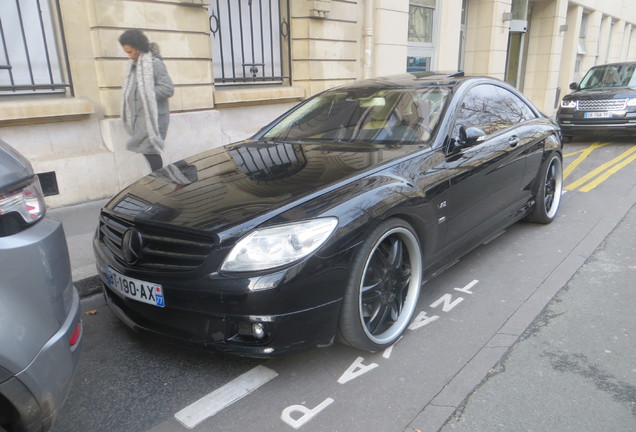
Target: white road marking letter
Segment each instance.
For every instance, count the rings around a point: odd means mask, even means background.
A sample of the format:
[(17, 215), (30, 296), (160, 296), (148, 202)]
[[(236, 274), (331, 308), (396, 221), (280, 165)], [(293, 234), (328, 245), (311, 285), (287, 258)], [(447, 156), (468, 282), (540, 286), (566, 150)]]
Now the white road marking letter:
[(430, 317), (428, 316), (427, 315), (425, 311), (421, 311), (418, 315), (409, 326), (408, 328), (411, 330), (415, 330), (428, 324), (440, 318), (439, 316), (435, 315)]
[(258, 366), (238, 377), (222, 387), (203, 397), (189, 406), (180, 411), (175, 414), (175, 418), (188, 428), (192, 429), (206, 419), (214, 415), (226, 407), (237, 401), (257, 389), (277, 376), (278, 373), (264, 366)]
[(383, 358), (388, 359), (390, 358), (394, 345), (392, 345), (390, 346), (384, 350), (383, 354)]
[(459, 297), (455, 300), (451, 302), (452, 298), (452, 294), (445, 294), (436, 301), (429, 306), (434, 308), (442, 304), (443, 304), (442, 310), (445, 312), (449, 312), (456, 306), (464, 300), (462, 297)]
[[(321, 411), (335, 401), (331, 398), (327, 398), (320, 404), (314, 408), (310, 409), (302, 405), (292, 405), (284, 409), (281, 415), (281, 420), (297, 430), (309, 421)], [(292, 418), (292, 413), (300, 413), (301, 415), (296, 419)]]
[(473, 294), (473, 292), (469, 290), (479, 282), (478, 280), (474, 280), (462, 288), (454, 288), (455, 291), (458, 291), (470, 294)]
[(361, 364), (364, 359), (363, 357), (358, 357), (351, 365), (341, 376), (338, 380), (338, 383), (344, 384), (354, 379), (363, 374), (368, 372), (378, 366), (375, 362), (368, 365)]

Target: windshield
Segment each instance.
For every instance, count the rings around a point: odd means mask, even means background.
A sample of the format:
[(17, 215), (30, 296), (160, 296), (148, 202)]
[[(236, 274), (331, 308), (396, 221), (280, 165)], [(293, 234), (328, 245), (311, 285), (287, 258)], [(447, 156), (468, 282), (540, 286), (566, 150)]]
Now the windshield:
[(432, 87), (424, 89), (370, 89), (366, 88), (345, 90), (336, 89), (314, 97), (284, 118), (260, 138), (267, 140), (297, 141), (316, 140), (338, 142), (370, 141), (382, 144), (397, 143), (404, 144), (425, 142), (429, 140), (437, 124), (449, 90), (443, 87)]
[(636, 76), (634, 72), (636, 68), (636, 63), (624, 64), (608, 65), (591, 68), (580, 83), (580, 89), (615, 87), (632, 87), (636, 86)]

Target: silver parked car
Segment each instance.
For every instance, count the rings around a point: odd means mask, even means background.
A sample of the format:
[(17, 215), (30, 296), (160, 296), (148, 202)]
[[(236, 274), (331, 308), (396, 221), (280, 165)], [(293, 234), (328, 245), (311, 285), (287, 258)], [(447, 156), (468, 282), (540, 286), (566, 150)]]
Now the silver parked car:
[(0, 140), (0, 431), (43, 431), (48, 430), (65, 399), (79, 358), (82, 333), (79, 296), (73, 284), (66, 240), (61, 222), (45, 217), (45, 205), (39, 181), (28, 161), (12, 147)]

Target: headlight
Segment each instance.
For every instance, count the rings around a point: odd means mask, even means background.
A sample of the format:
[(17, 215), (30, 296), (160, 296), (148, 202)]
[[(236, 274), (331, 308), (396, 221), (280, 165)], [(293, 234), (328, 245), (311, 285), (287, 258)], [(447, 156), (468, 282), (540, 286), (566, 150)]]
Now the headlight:
[(574, 100), (562, 100), (561, 103), (561, 107), (564, 108), (576, 108), (577, 104), (578, 103)]
[(636, 106), (636, 98), (628, 98), (626, 102), (626, 106), (628, 106), (632, 107)]
[(43, 195), (38, 178), (34, 177), (29, 182), (18, 189), (9, 193), (4, 194), (0, 194), (0, 216), (8, 215), (11, 213), (16, 213), (23, 223), (30, 224), (40, 219), (45, 214), (45, 205)]
[(242, 238), (232, 249), (221, 266), (221, 270), (232, 271), (256, 271), (268, 269), (288, 264), (304, 258), (321, 246), (334, 231), (338, 223), (336, 218), (330, 217), (258, 229)]

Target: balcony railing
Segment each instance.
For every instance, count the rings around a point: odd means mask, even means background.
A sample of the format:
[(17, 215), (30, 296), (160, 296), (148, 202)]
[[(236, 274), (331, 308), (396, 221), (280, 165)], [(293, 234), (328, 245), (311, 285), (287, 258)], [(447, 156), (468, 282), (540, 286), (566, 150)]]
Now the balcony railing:
[(216, 85), (247, 84), (287, 84), (289, 80), (289, 35), (290, 31), (289, 18), (288, 0), (217, 0), (211, 4), (209, 17), (213, 51), (215, 79)]

